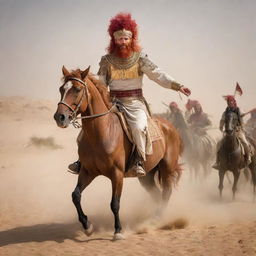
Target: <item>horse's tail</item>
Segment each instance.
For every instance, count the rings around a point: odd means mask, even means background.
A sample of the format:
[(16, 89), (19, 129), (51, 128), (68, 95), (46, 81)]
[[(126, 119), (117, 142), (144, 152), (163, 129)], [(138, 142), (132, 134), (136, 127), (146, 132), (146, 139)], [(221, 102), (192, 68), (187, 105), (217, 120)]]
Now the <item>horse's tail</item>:
[(177, 187), (179, 181), (182, 173), (182, 169), (183, 171), (182, 166), (184, 164), (181, 164), (177, 163), (173, 173), (172, 175), (173, 179), (172, 179), (174, 187)]
[(180, 133), (179, 131), (180, 144), (179, 147), (179, 156), (181, 156), (183, 154), (184, 150), (184, 143)]
[[(177, 159), (174, 164), (174, 166), (172, 174), (173, 179), (172, 179), (174, 186), (178, 186), (177, 185), (180, 179), (182, 172), (182, 165), (184, 164), (180, 164)], [(178, 132), (179, 140), (178, 139), (179, 145), (179, 156), (181, 157), (184, 151), (184, 144), (183, 140), (179, 131), (176, 132)]]

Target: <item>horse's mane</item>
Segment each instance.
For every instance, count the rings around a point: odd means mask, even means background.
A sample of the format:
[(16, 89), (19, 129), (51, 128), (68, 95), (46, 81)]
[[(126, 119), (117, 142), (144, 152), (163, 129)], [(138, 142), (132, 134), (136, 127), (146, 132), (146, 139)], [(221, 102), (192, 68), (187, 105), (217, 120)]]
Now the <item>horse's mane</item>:
[(91, 73), (86, 77), (95, 85), (95, 86), (98, 90), (101, 95), (104, 102), (108, 109), (109, 109), (113, 106), (112, 105), (109, 92), (107, 87), (106, 84), (105, 84), (98, 79)]
[[(87, 77), (87, 79), (93, 83), (99, 92), (107, 108), (109, 109), (113, 106), (112, 105), (109, 92), (106, 85), (98, 79), (96, 78), (94, 74), (90, 73), (89, 73)], [(65, 76), (64, 76), (62, 80), (65, 82), (69, 80), (70, 78), (75, 77), (82, 79), (81, 74), (81, 70), (79, 69), (75, 69), (77, 70), (71, 70), (69, 75)]]

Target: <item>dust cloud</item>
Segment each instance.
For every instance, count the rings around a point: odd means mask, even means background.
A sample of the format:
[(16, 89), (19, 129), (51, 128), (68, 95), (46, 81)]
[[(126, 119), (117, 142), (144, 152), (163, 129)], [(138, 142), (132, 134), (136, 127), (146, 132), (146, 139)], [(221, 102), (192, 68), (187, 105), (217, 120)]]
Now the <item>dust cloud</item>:
[[(68, 164), (77, 159), (76, 137), (79, 131), (71, 127), (64, 129), (58, 128), (52, 118), (56, 107), (52, 101), (34, 100), (18, 97), (0, 98), (1, 122), (0, 127), (1, 135), (1, 159), (0, 174), (1, 178), (0, 195), (1, 209), (0, 213), (1, 229), (20, 226), (33, 225), (40, 223), (78, 223), (76, 212), (71, 199), (71, 193), (75, 187), (78, 177), (66, 171)], [(185, 164), (182, 177), (177, 188), (174, 189), (166, 211), (161, 218), (155, 218), (156, 208), (149, 196), (140, 185), (137, 179), (125, 179), (120, 214), (124, 230), (132, 232), (152, 231), (166, 225), (175, 228), (175, 221), (183, 220), (185, 228), (196, 225), (214, 225), (254, 219), (256, 206), (252, 202), (252, 185), (241, 177), (236, 200), (232, 201), (231, 185), (226, 178), (223, 200), (219, 200), (218, 189), (218, 175), (214, 169), (206, 179), (202, 179), (203, 173), (199, 173), (199, 177), (194, 179)], [(113, 216), (110, 208), (111, 192), (111, 181), (104, 177), (97, 177), (82, 194), (82, 206), (97, 230), (113, 231)], [(51, 141), (50, 145), (46, 143), (44, 144), (31, 143), (36, 137), (38, 141)]]

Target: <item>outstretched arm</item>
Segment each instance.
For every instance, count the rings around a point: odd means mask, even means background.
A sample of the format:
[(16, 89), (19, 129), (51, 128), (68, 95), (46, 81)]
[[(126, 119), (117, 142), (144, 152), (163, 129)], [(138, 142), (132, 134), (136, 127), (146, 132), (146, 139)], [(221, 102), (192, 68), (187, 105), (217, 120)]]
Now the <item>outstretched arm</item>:
[(151, 61), (148, 59), (147, 55), (143, 56), (142, 56), (140, 61), (140, 65), (142, 72), (146, 74), (148, 77), (150, 79), (154, 81), (161, 86), (167, 88), (175, 90), (180, 92), (187, 96), (189, 96), (191, 93), (190, 89), (187, 88), (177, 82), (170, 76), (159, 68)]

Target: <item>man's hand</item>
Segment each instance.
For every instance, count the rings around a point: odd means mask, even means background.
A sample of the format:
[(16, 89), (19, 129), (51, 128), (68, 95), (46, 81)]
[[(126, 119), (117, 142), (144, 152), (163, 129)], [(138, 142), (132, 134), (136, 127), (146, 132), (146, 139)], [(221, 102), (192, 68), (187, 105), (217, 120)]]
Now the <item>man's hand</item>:
[(189, 96), (191, 94), (191, 90), (187, 88), (182, 86), (179, 90), (180, 92), (187, 96)]

